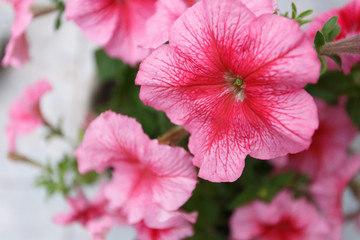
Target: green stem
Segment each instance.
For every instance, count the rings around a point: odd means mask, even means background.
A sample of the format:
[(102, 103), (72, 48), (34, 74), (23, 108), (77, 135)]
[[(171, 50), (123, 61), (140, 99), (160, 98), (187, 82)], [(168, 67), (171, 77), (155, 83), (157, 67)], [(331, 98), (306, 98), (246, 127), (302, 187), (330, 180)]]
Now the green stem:
[(54, 6), (44, 6), (36, 5), (32, 5), (30, 8), (30, 9), (34, 16), (34, 18), (45, 15), (49, 13), (56, 12), (58, 9), (58, 7)]
[(320, 54), (323, 55), (337, 55), (342, 53), (349, 54), (360, 54), (360, 34), (356, 35), (348, 38), (342, 39), (338, 41), (325, 44), (325, 45), (320, 48)]
[(177, 144), (180, 140), (188, 136), (190, 134), (182, 127), (184, 126), (177, 126), (171, 129), (162, 136), (158, 138), (159, 143), (161, 144), (173, 146)]
[(29, 164), (35, 166), (39, 168), (45, 168), (45, 166), (40, 163), (30, 159), (26, 157), (15, 152), (9, 152), (8, 154), (8, 158), (16, 162), (21, 162)]

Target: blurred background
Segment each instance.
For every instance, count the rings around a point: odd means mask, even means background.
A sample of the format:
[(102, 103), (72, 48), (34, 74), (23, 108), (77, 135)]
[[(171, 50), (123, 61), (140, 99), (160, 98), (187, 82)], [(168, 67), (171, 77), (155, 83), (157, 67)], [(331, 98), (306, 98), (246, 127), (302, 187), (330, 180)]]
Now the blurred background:
[[(5, 127), (8, 122), (8, 109), (14, 98), (18, 96), (25, 87), (39, 79), (47, 78), (53, 85), (54, 91), (46, 96), (41, 104), (45, 117), (51, 124), (56, 125), (61, 121), (66, 136), (75, 141), (78, 137), (79, 130), (83, 123), (94, 95), (97, 102), (104, 102), (112, 103), (106, 97), (96, 94), (96, 90), (104, 77), (105, 72), (97, 72), (95, 53), (97, 47), (84, 38), (80, 30), (73, 23), (64, 21), (59, 31), (54, 31), (54, 24), (57, 14), (49, 14), (37, 18), (31, 23), (27, 31), (30, 48), (31, 61), (20, 69), (4, 68), (0, 69), (0, 140), (0, 240), (21, 240), (25, 239), (48, 240), (63, 240), (90, 239), (89, 234), (79, 225), (72, 225), (68, 227), (58, 226), (52, 223), (52, 218), (56, 213), (68, 212), (68, 207), (61, 196), (57, 195), (47, 201), (45, 189), (35, 187), (34, 179), (39, 175), (38, 169), (24, 164), (12, 162), (7, 156), (7, 144), (5, 132)], [(68, 143), (56, 138), (51, 139), (49, 143), (45, 144), (44, 137), (46, 133), (45, 129), (38, 128), (35, 132), (27, 136), (19, 138), (18, 145), (19, 152), (43, 163), (60, 159), (64, 153), (72, 151), (72, 147)], [(309, 9), (315, 10), (313, 16), (328, 9), (344, 5), (348, 0), (293, 0), (300, 12)], [(9, 32), (13, 19), (13, 11), (9, 4), (0, 0), (0, 55), (9, 37)], [(135, 239), (135, 232), (130, 228), (116, 228), (110, 232), (108, 239)], [(354, 224), (349, 223), (345, 227), (343, 240), (360, 240), (360, 233), (356, 231)], [(357, 205), (350, 192), (346, 191), (344, 195), (344, 212), (350, 212), (357, 210)], [(281, 12), (290, 11), (291, 0), (278, 0), (279, 7)], [(121, 93), (120, 101), (132, 101), (134, 96)], [(149, 123), (143, 128), (153, 138), (154, 131)], [(146, 114), (158, 114), (150, 109), (146, 109)], [(112, 88), (111, 83), (100, 85), (105, 88)], [(98, 51), (96, 55), (98, 60), (102, 58), (102, 53)], [(160, 114), (157, 119), (162, 122), (164, 117)], [(98, 111), (105, 110), (99, 105)], [(128, 72), (129, 77), (134, 73)], [(122, 109), (125, 114), (127, 109)]]

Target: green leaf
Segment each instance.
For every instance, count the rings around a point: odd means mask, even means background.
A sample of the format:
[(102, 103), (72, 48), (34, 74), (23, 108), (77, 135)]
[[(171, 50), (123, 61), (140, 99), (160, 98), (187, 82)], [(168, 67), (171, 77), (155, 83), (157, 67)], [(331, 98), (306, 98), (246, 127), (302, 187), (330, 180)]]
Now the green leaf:
[(258, 185), (251, 184), (249, 183), (244, 190), (239, 193), (231, 203), (229, 207), (232, 211), (233, 210), (238, 207), (249, 203), (257, 197), (260, 186)]
[(61, 23), (61, 15), (60, 15), (56, 18), (55, 23), (55, 30), (56, 30), (60, 29), (62, 21)]
[(355, 125), (359, 128), (360, 128), (360, 97), (358, 98), (349, 98), (347, 103), (346, 108), (348, 114), (352, 120)]
[(327, 41), (330, 42), (332, 42), (339, 34), (341, 30), (341, 29), (340, 25), (336, 24), (334, 27), (329, 33), (327, 37)]
[(337, 55), (329, 55), (331, 56), (327, 56), (329, 57), (333, 60), (334, 60), (337, 65), (340, 71), (342, 66), (342, 61), (340, 57)]
[(321, 64), (321, 71), (320, 73), (321, 75), (325, 73), (327, 69), (327, 62), (325, 58), (321, 56), (319, 56), (319, 57)]
[(292, 184), (292, 182), (296, 175), (294, 172), (285, 172), (274, 176), (267, 181), (265, 183), (259, 190), (258, 193), (258, 198), (264, 201), (269, 202), (275, 197), (280, 190)]
[(60, 1), (55, 1), (55, 2), (57, 6), (58, 12), (57, 17), (55, 21), (55, 30), (58, 30), (61, 26), (62, 20), (62, 16), (64, 12), (65, 8), (65, 6), (64, 2)]
[(318, 31), (317, 32), (315, 36), (314, 41), (315, 48), (318, 52), (320, 48), (321, 47), (324, 45), (325, 45), (325, 38), (322, 32)]
[(311, 95), (314, 97), (317, 97), (322, 99), (329, 103), (335, 103), (337, 100), (337, 95), (326, 89), (324, 89), (320, 88), (315, 85), (311, 84), (312, 85), (308, 85), (306, 89), (309, 93)]
[(95, 58), (97, 66), (98, 75), (99, 75), (101, 81), (104, 82), (111, 79), (116, 79), (120, 77), (124, 76), (130, 67), (128, 65), (117, 59), (114, 59), (108, 56), (104, 50), (100, 49), (98, 49), (95, 53)]
[(301, 25), (299, 26), (312, 22), (312, 20), (310, 19), (307, 20), (300, 20), (297, 22)]
[(307, 84), (306, 89), (313, 97), (319, 97), (330, 103), (335, 103), (339, 97), (345, 95), (349, 97), (356, 98), (360, 98), (360, 84), (358, 83), (358, 79), (360, 76), (360, 71), (354, 68), (350, 74), (346, 75), (340, 71), (328, 71), (322, 75), (321, 75), (319, 80), (317, 84)]
[(297, 10), (296, 6), (294, 2), (291, 3), (292, 11), (292, 17), (290, 18), (295, 19), (297, 15)]
[(303, 18), (308, 16), (312, 14), (313, 12), (313, 10), (308, 10), (306, 11), (305, 11), (301, 13), (297, 16), (297, 19), (303, 19)]
[(332, 30), (333, 30), (338, 19), (338, 16), (333, 16), (335, 17), (330, 18), (324, 25), (321, 31), (326, 37)]

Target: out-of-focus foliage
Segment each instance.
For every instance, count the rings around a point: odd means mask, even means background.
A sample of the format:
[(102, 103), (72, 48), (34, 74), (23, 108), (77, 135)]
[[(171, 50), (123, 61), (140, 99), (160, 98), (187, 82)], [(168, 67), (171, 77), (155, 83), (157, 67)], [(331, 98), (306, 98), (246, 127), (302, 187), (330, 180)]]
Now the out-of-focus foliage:
[(346, 109), (348, 113), (354, 124), (360, 128), (360, 64), (356, 64), (352, 69), (351, 73), (347, 75), (340, 71), (328, 71), (321, 76), (317, 84), (310, 84), (305, 88), (312, 96), (324, 99), (326, 101), (331, 104), (335, 104), (340, 100), (346, 103)]
[(347, 102), (346, 109), (354, 124), (359, 128), (360, 128), (360, 97), (350, 97)]
[(78, 169), (77, 162), (75, 158), (68, 156), (64, 156), (64, 158), (54, 166), (49, 163), (43, 168), (40, 176), (36, 178), (36, 185), (40, 187), (44, 187), (47, 193), (47, 196), (50, 197), (57, 193), (61, 194), (65, 197), (69, 195), (70, 191), (78, 186), (82, 186), (92, 184), (98, 179), (99, 175), (95, 172), (92, 171), (85, 174), (79, 174)]
[[(195, 235), (189, 239), (204, 240), (214, 240), (227, 239), (229, 234), (228, 225), (229, 218), (235, 208), (247, 204), (256, 199), (268, 202), (282, 189), (287, 188), (292, 190), (296, 196), (304, 196), (303, 190), (308, 183), (307, 175), (299, 175), (293, 172), (286, 172), (275, 175), (272, 174), (272, 167), (268, 162), (247, 157), (244, 171), (242, 175), (235, 183), (214, 183), (200, 179), (191, 199), (183, 206), (183, 210), (189, 212), (197, 210), (199, 214), (195, 229)], [(99, 87), (93, 102), (95, 112), (100, 113), (110, 109), (119, 113), (134, 117), (142, 124), (144, 131), (153, 138), (158, 137), (173, 127), (163, 112), (159, 112), (143, 104), (139, 98), (139, 87), (133, 84), (138, 68), (132, 68), (118, 60), (112, 59), (102, 50), (98, 50), (95, 54), (98, 69)], [(350, 75), (345, 75), (339, 71), (329, 71), (322, 75), (318, 83), (306, 86), (306, 90), (315, 97), (323, 98), (330, 103), (336, 103), (341, 96), (345, 95), (349, 96), (348, 110), (354, 121), (360, 121), (360, 113), (356, 104), (360, 104), (360, 67), (355, 67)], [(180, 145), (186, 146), (186, 141)]]
[(61, 0), (53, 0), (53, 1), (55, 5), (58, 10), (57, 16), (55, 22), (55, 29), (57, 30), (61, 27), (62, 19), (65, 9), (65, 2)]
[(310, 84), (305, 88), (312, 96), (321, 98), (330, 103), (335, 103), (340, 96), (347, 96), (351, 98), (360, 98), (360, 66), (355, 66), (352, 71), (349, 75), (345, 75), (340, 71), (328, 71), (321, 76), (317, 84)]

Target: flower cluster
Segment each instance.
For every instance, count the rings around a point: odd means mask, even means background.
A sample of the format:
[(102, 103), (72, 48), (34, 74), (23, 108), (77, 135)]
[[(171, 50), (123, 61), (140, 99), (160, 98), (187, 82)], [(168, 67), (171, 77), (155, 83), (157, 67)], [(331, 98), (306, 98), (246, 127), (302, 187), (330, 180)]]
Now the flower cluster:
[(85, 134), (83, 141), (76, 152), (80, 172), (84, 173), (90, 170), (101, 172), (110, 167), (113, 168), (111, 181), (104, 186), (104, 194), (109, 203), (109, 208), (113, 211), (122, 213), (129, 224), (140, 224), (136, 226), (142, 231), (165, 231), (169, 228), (174, 229), (173, 234), (181, 234), (183, 227), (187, 237), (189, 222), (194, 222), (194, 217), (188, 217), (185, 213), (177, 212), (179, 208), (189, 199), (197, 182), (195, 169), (191, 163), (192, 157), (183, 149), (179, 147), (172, 147), (159, 144), (158, 140), (151, 140), (143, 132), (140, 124), (131, 118), (108, 111), (102, 114), (90, 124)]
[(273, 161), (277, 172), (281, 171), (292, 170), (303, 174), (307, 174), (310, 180), (309, 192), (316, 205), (326, 217), (328, 223), (331, 229), (328, 239), (341, 239), (343, 221), (342, 206), (342, 195), (347, 185), (360, 169), (360, 155), (349, 156), (348, 150), (356, 134), (356, 129), (347, 115), (341, 103), (335, 106), (330, 106), (321, 100), (317, 99), (317, 104), (319, 112), (320, 124), (313, 137), (313, 141), (309, 149), (300, 153), (286, 156)]
[[(53, 222), (63, 225), (77, 222), (87, 229), (95, 240), (104, 240), (111, 228), (117, 225), (129, 225), (135, 229), (139, 240), (179, 240), (194, 235), (193, 224), (205, 218), (200, 215), (214, 207), (206, 208), (205, 199), (212, 194), (197, 191), (205, 180), (219, 183), (210, 190), (220, 189), (221, 197), (235, 198), (238, 190), (245, 192), (247, 184), (238, 179), (243, 174), (246, 157), (261, 159), (265, 170), (255, 177), (255, 184), (291, 170), (296, 177), (272, 193), (268, 189), (236, 202), (230, 221), (230, 240), (258, 239), (263, 240), (340, 240), (344, 218), (342, 211), (342, 194), (349, 183), (360, 170), (360, 157), (350, 148), (358, 128), (353, 124), (360, 112), (351, 113), (356, 116), (351, 119), (344, 108), (349, 108), (348, 97), (359, 98), (357, 65), (360, 61), (359, 55), (349, 55), (348, 48), (339, 53), (343, 70), (355, 90), (331, 103), (312, 97), (305, 89), (310, 85), (316, 85), (320, 77), (322, 55), (337, 57), (321, 51), (327, 48), (342, 49), (359, 36), (360, 0), (354, 0), (341, 9), (332, 10), (316, 17), (305, 33), (296, 20), (297, 10), (293, 4), (292, 20), (287, 14), (281, 15), (275, 0), (67, 0), (65, 8), (66, 19), (75, 22), (87, 38), (101, 46), (109, 56), (120, 59), (135, 71), (140, 63), (134, 83), (140, 87), (139, 97), (144, 104), (164, 112), (172, 124), (181, 125), (156, 140), (150, 138), (136, 119), (108, 110), (93, 118), (72, 157), (75, 159), (75, 179), (69, 187), (64, 183), (67, 162), (59, 164), (60, 189), (71, 209), (69, 213), (56, 215)], [(40, 99), (53, 87), (44, 79), (29, 87), (10, 107), (10, 122), (6, 130), (9, 141), (9, 152), (16, 154), (16, 136), (30, 132), (40, 125), (45, 125), (55, 134), (63, 137), (61, 130), (53, 127), (44, 119), (40, 107)], [(15, 19), (3, 64), (21, 66), (29, 59), (28, 48), (24, 32), (27, 26), (36, 14), (29, 9), (33, 1), (9, 1), (15, 8)], [(340, 34), (331, 41), (322, 44), (322, 50), (314, 45), (314, 36), (333, 15), (338, 15)], [(82, 185), (89, 173), (101, 179), (101, 187), (93, 199), (87, 199)], [(229, 192), (225, 182), (235, 182)], [(213, 212), (224, 211), (229, 216), (227, 206)], [(191, 208), (198, 200), (202, 207)], [(305, 175), (308, 181), (298, 181)], [(25, 160), (22, 155), (12, 156)], [(197, 229), (201, 229), (201, 223), (196, 224)], [(301, 19), (308, 13), (298, 15)], [(334, 69), (329, 61), (329, 69)]]

